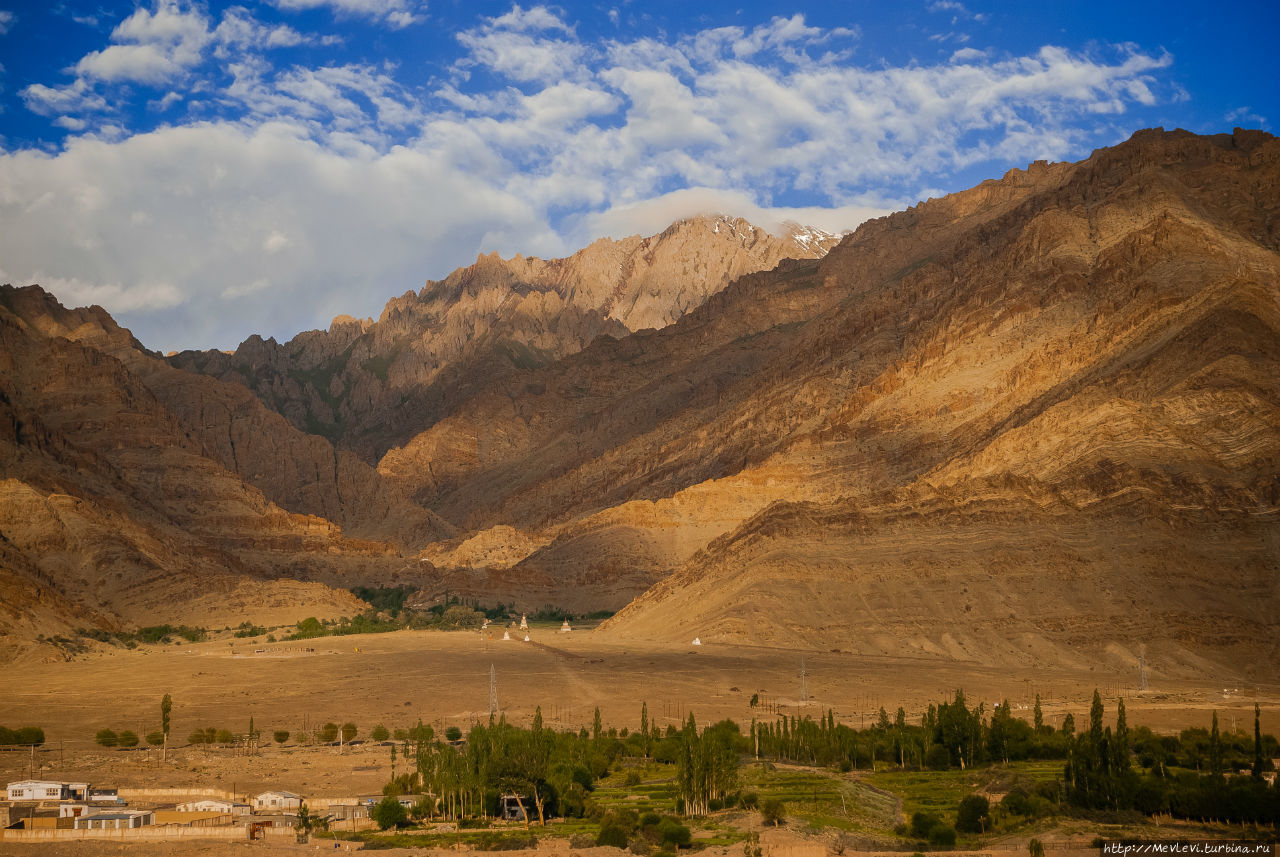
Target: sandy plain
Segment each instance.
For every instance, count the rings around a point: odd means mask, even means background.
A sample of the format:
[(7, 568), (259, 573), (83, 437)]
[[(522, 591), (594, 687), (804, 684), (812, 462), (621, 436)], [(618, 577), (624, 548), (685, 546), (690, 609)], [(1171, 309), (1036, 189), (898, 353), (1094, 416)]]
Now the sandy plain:
[[(1013, 670), (951, 660), (859, 656), (838, 652), (721, 645), (674, 645), (623, 640), (598, 631), (533, 628), (530, 643), (513, 630), (509, 642), (496, 633), (413, 631), (270, 644), (224, 639), (189, 645), (165, 645), (91, 653), (66, 661), (13, 663), (1, 669), (0, 723), (14, 727), (29, 724), (42, 726), (48, 742), (36, 752), (0, 751), (0, 775), (11, 781), (30, 775), (124, 787), (205, 787), (249, 793), (277, 787), (319, 798), (378, 792), (390, 776), (390, 747), (361, 742), (376, 723), (394, 730), (423, 721), (440, 730), (488, 719), (491, 669), (500, 710), (512, 723), (527, 724), (539, 706), (548, 725), (563, 728), (589, 727), (597, 706), (606, 727), (637, 728), (643, 702), (655, 723), (679, 725), (692, 712), (701, 724), (731, 717), (743, 725), (780, 714), (815, 717), (831, 709), (837, 720), (859, 728), (872, 723), (881, 705), (891, 713), (901, 704), (911, 721), (961, 687), (971, 702), (1007, 700), (1029, 721), (1036, 694), (1041, 694), (1046, 721), (1056, 726), (1068, 711), (1084, 723), (1093, 689), (1100, 689), (1113, 720), (1117, 695), (1124, 694), (1130, 723), (1168, 732), (1208, 724), (1215, 709), (1223, 729), (1251, 730), (1254, 700), (1261, 705), (1264, 731), (1278, 731), (1280, 683), (1247, 685), (1227, 674), (1195, 680), (1152, 680), (1148, 691), (1137, 691), (1138, 676), (1105, 670)], [(168, 760), (156, 748), (104, 749), (93, 742), (97, 730), (106, 727), (145, 734), (159, 727), (161, 697), (168, 692), (174, 702)], [(185, 740), (193, 729), (211, 726), (244, 734), (251, 716), (264, 741), (255, 755), (189, 746)], [(298, 737), (328, 721), (357, 723), (357, 744), (343, 748), (301, 744)], [(275, 729), (293, 734), (283, 747), (270, 740)]]

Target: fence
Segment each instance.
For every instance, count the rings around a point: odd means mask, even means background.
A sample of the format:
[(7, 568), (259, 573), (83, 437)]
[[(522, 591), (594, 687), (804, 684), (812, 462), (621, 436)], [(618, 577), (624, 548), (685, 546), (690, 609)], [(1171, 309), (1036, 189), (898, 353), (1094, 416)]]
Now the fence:
[[(0, 841), (37, 843), (42, 842), (84, 840), (111, 840), (123, 842), (158, 841), (182, 839), (248, 840), (248, 832), (246, 827), (212, 827), (202, 828), (178, 826), (148, 826), (131, 829), (88, 829), (70, 830), (64, 829), (0, 830)], [(295, 835), (291, 829), (284, 829), (289, 836)]]

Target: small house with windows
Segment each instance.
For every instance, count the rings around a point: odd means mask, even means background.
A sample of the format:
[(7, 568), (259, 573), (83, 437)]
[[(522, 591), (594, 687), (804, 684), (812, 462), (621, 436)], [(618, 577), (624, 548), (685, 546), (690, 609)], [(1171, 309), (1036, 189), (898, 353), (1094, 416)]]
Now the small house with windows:
[(245, 815), (251, 812), (250, 804), (224, 799), (202, 799), (176, 805), (176, 811), (190, 813), (220, 813), (232, 815)]
[(304, 800), (303, 796), (287, 791), (268, 791), (255, 796), (252, 800), (253, 812), (271, 812), (294, 811), (299, 810)]
[(7, 783), (7, 800), (12, 801), (59, 801), (63, 800), (84, 801), (88, 799), (89, 783), (69, 783), (49, 781), (27, 780)]

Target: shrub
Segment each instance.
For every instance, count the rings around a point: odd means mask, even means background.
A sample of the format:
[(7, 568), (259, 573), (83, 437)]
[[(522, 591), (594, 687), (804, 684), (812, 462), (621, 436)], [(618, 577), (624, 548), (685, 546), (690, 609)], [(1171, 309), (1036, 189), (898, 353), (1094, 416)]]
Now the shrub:
[(188, 743), (195, 745), (200, 745), (206, 743), (206, 736), (203, 729), (196, 729), (188, 736)]
[(273, 733), (273, 739), (278, 744), (284, 744), (289, 740), (291, 732), (284, 730), (275, 730)]
[(761, 806), (762, 823), (778, 826), (785, 821), (785, 807), (782, 801), (776, 798), (767, 798)]
[(626, 848), (628, 843), (628, 837), (626, 831), (621, 827), (615, 824), (607, 824), (602, 826), (594, 844), (598, 846), (611, 846), (619, 848)]
[(216, 743), (225, 744), (230, 744), (235, 740), (234, 736), (229, 730), (223, 729), (218, 729), (215, 734), (215, 739)]
[(743, 809), (751, 810), (757, 808), (759, 804), (758, 794), (754, 792), (744, 792), (740, 798), (740, 803)]
[(114, 730), (107, 728), (103, 728), (96, 733), (95, 739), (98, 744), (104, 747), (116, 747), (118, 742), (118, 737)]
[(378, 724), (370, 731), (370, 739), (376, 742), (382, 742), (387, 741), (390, 737), (390, 732), (384, 725)]
[(450, 726), (445, 729), (444, 735), (447, 741), (457, 741), (461, 739), (462, 735), (461, 729), (457, 726)]
[(386, 796), (372, 809), (371, 818), (384, 830), (393, 827), (404, 827), (408, 822), (408, 815), (406, 810), (395, 796)]
[(990, 805), (988, 798), (982, 795), (972, 794), (967, 796), (960, 801), (955, 827), (957, 831), (969, 833), (983, 833), (989, 821)]
[(932, 814), (920, 811), (913, 814), (911, 822), (910, 834), (918, 839), (927, 839), (930, 831), (934, 826), (941, 823), (941, 819)]
[(661, 821), (658, 826), (660, 841), (664, 846), (671, 845), (677, 848), (688, 847), (691, 842), (691, 832), (689, 828), (670, 818)]
[(931, 845), (941, 848), (954, 848), (956, 841), (956, 830), (950, 826), (940, 822), (930, 829), (928, 838)]

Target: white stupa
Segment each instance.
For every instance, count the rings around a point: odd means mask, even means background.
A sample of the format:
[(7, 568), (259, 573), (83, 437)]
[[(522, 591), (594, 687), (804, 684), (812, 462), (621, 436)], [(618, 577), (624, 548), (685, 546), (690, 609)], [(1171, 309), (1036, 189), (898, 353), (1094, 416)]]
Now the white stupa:
[(504, 631), (504, 634), (502, 639), (505, 641), (509, 641), (511, 639), (508, 631)]
[(519, 627), (522, 630), (528, 630), (527, 618), (525, 614), (522, 614), (521, 621)]
[(524, 637), (524, 641), (527, 642), (531, 641), (530, 640), (530, 637), (527, 633)]
[(569, 623), (567, 617), (563, 622), (563, 623), (560, 629), (561, 633), (571, 632), (572, 628)]
[(697, 646), (701, 646), (702, 644), (700, 638), (701, 637), (695, 637), (692, 642), (692, 645)]

